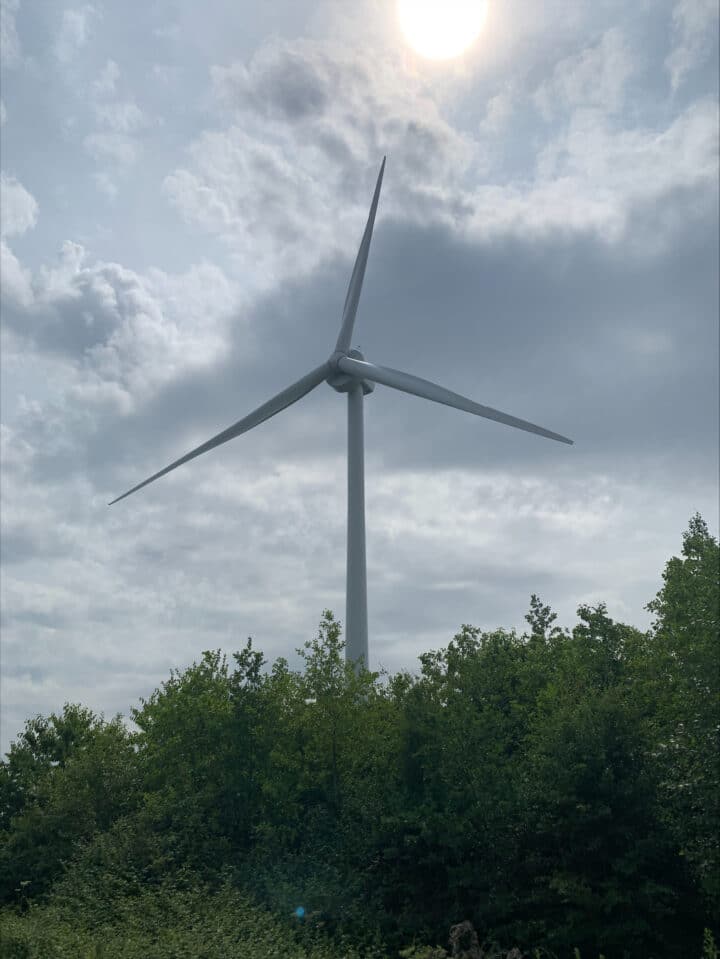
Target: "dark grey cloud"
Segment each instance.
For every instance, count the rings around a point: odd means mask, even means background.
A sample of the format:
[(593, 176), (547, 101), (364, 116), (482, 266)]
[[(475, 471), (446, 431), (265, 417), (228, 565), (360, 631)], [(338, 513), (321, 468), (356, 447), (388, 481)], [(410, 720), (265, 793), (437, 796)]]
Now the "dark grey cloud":
[(69, 537), (63, 535), (63, 531), (50, 530), (43, 524), (31, 526), (26, 521), (19, 523), (9, 522), (4, 524), (0, 550), (3, 564), (13, 564), (32, 559), (41, 554), (49, 558), (55, 558), (67, 555), (68, 549), (74, 545)]
[[(367, 444), (388, 468), (417, 468), (441, 462), (449, 466), (470, 466), (479, 461), (501, 467), (517, 463), (584, 469), (660, 455), (681, 471), (691, 460), (708, 466), (717, 429), (717, 287), (713, 273), (718, 254), (717, 214), (710, 204), (695, 220), (681, 224), (657, 254), (633, 253), (634, 238), (661, 228), (648, 209), (640, 209), (629, 225), (626, 245), (612, 247), (592, 235), (554, 236), (523, 242), (516, 236), (486, 244), (461, 239), (439, 225), (423, 230), (384, 220), (378, 228), (354, 338), (370, 360), (401, 368), (574, 437), (578, 444), (572, 451), (381, 387), (367, 400)], [(177, 457), (193, 439), (209, 436), (243, 415), (323, 359), (332, 351), (349, 263), (336, 261), (252, 305), (254, 340), (251, 350), (239, 321), (224, 360), (205, 372), (197, 371), (170, 382), (131, 415), (105, 424), (88, 442), (89, 463), (154, 462)], [(278, 453), (301, 462), (343, 447), (344, 415), (339, 398), (324, 387), (233, 445), (233, 462), (243, 463), (243, 449), (264, 459)], [(681, 192), (664, 200), (662, 217), (674, 205), (690, 205)]]
[(321, 76), (317, 64), (299, 52), (287, 51), (284, 56), (278, 56), (276, 49), (270, 48), (270, 55), (265, 54), (253, 74), (245, 70), (235, 72), (225, 79), (230, 81), (230, 88), (227, 92), (236, 102), (238, 106), (250, 105), (256, 110), (292, 123), (310, 115), (316, 117), (323, 113), (328, 101), (328, 84), (337, 85), (344, 77), (334, 64), (323, 64), (329, 75)]
[[(523, 242), (516, 236), (489, 243), (467, 240), (438, 225), (423, 230), (385, 219), (378, 227), (354, 338), (370, 360), (425, 376), (471, 397), (572, 436), (578, 444), (571, 450), (379, 386), (367, 402), (367, 449), (388, 469), (411, 469), (434, 465), (502, 468), (515, 464), (556, 470), (621, 469), (650, 460), (680, 474), (690, 463), (712, 469), (717, 422), (717, 288), (714, 277), (718, 240), (716, 212), (710, 203), (697, 217), (674, 231), (657, 254), (633, 253), (634, 239), (661, 229), (651, 210), (640, 208), (631, 221), (625, 246), (610, 246), (592, 235), (555, 235)], [(183, 373), (155, 391), (129, 415), (99, 411), (90, 419), (77, 407), (35, 419), (35, 475), (57, 484), (70, 473), (88, 473), (109, 493), (118, 493), (119, 475), (130, 485), (241, 417), (331, 353), (350, 263), (338, 259), (264, 297), (229, 325), (228, 351), (210, 368)], [(210, 456), (238, 465), (258, 461), (269, 466), (277, 455), (300, 464), (344, 450), (344, 404), (324, 385), (300, 403)], [(663, 220), (673, 206), (693, 207), (686, 195), (677, 192), (662, 204)], [(77, 349), (76, 331), (70, 328), (63, 343), (70, 352)], [(203, 474), (203, 466), (193, 462), (181, 469)], [(87, 307), (90, 285), (84, 283), (82, 304)]]
[(112, 276), (112, 286), (103, 275), (112, 272), (112, 267), (105, 267), (101, 273), (81, 275), (76, 278), (71, 289), (60, 291), (50, 302), (37, 304), (35, 310), (20, 309), (14, 304), (9, 304), (4, 316), (7, 327), (28, 340), (42, 352), (56, 352), (80, 359), (85, 352), (108, 341), (122, 323), (122, 298), (130, 291), (133, 281), (119, 276)]

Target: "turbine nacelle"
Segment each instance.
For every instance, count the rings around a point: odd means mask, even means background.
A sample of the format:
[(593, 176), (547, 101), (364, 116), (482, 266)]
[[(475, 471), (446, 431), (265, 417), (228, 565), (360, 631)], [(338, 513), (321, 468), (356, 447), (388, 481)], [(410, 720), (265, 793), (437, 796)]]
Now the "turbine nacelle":
[(347, 393), (359, 382), (362, 386), (364, 396), (374, 391), (375, 385), (372, 381), (362, 378), (353, 373), (344, 372), (340, 367), (340, 361), (346, 358), (364, 361), (365, 357), (359, 349), (353, 349), (348, 352), (337, 350), (332, 354), (328, 361), (331, 371), (325, 382), (339, 393)]

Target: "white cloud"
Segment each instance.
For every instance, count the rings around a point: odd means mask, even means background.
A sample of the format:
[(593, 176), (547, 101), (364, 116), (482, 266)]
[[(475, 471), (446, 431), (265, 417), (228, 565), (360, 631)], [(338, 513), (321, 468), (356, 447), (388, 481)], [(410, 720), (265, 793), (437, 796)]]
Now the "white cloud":
[[(99, 708), (124, 710), (166, 677), (169, 667), (188, 663), (202, 648), (236, 648), (250, 633), (270, 659), (283, 654), (294, 661), (294, 649), (313, 633), (322, 608), (329, 604), (344, 619), (345, 461), (342, 453), (299, 464), (276, 454), (270, 462), (253, 462), (253, 445), (232, 448), (176, 475), (157, 493), (107, 509), (101, 497), (78, 476), (42, 485), (33, 477), (47, 434), (39, 432), (38, 412), (28, 411), (26, 427), (7, 440), (5, 494), (14, 509), (5, 517), (8, 552), (14, 551), (3, 578), (3, 606), (11, 619), (5, 629), (5, 704), (8, 734), (20, 725), (28, 706), (47, 712), (69, 697)], [(367, 463), (369, 594), (372, 661), (394, 669), (415, 667), (417, 653), (446, 643), (462, 622), (521, 627), (530, 591), (539, 591), (569, 625), (580, 601), (607, 600), (611, 614), (641, 625), (647, 619), (641, 608), (660, 585), (658, 559), (676, 549), (686, 510), (685, 497), (599, 475), (568, 482), (565, 477), (464, 470), (388, 471), (370, 455)], [(653, 516), (652, 527), (638, 535), (634, 525), (639, 514)], [(141, 464), (128, 462), (121, 478), (137, 476)], [(63, 431), (63, 417), (55, 417), (49, 429)], [(82, 689), (76, 670), (89, 678)]]
[(141, 148), (137, 140), (125, 134), (117, 132), (97, 132), (88, 135), (83, 139), (83, 144), (87, 152), (95, 159), (99, 161), (110, 161), (120, 167), (129, 167), (135, 163), (140, 153)]
[(146, 122), (143, 112), (133, 101), (119, 101), (115, 102), (97, 103), (95, 109), (96, 116), (99, 124), (112, 131), (123, 134), (128, 134), (136, 132), (144, 126)]
[[(463, 225), (471, 232), (486, 236), (510, 231), (539, 236), (550, 231), (593, 231), (607, 241), (619, 241), (634, 210), (675, 191), (703, 187), (715, 192), (718, 172), (718, 117), (715, 102), (705, 98), (692, 104), (662, 129), (619, 129), (604, 120), (599, 110), (578, 108), (569, 115), (567, 126), (538, 152), (536, 176), (499, 186), (480, 187), (466, 197), (474, 213)], [(671, 238), (674, 223), (664, 224), (665, 230), (656, 222), (652, 233), (641, 237), (649, 254)]]
[(596, 108), (607, 114), (618, 113), (624, 105), (626, 84), (638, 68), (639, 53), (630, 49), (621, 29), (611, 28), (605, 32), (598, 43), (562, 60), (556, 65), (551, 79), (540, 86), (532, 98), (544, 118), (548, 120), (571, 109), (586, 108)]
[(0, 175), (0, 220), (2, 236), (11, 236), (21, 234), (34, 227), (37, 221), (38, 205), (35, 199), (15, 177), (7, 176), (3, 171)]
[(124, 409), (147, 400), (162, 385), (185, 370), (208, 364), (219, 355), (224, 341), (223, 322), (238, 301), (234, 288), (220, 269), (202, 262), (177, 277), (153, 268), (144, 276), (114, 263), (90, 262), (83, 246), (66, 240), (55, 265), (42, 267), (34, 277), (8, 252), (7, 272), (8, 290), (18, 306), (26, 307), (21, 319), (13, 319), (15, 331), (43, 349), (64, 354), (78, 364), (70, 393), (77, 400), (81, 395), (87, 411), (93, 409), (96, 400), (103, 409), (109, 396)]
[(713, 46), (717, 41), (719, 10), (717, 0), (679, 0), (673, 11), (673, 28), (675, 44), (664, 64), (670, 76), (672, 89), (676, 91), (691, 72), (705, 61)]
[(654, 358), (671, 355), (675, 345), (674, 338), (666, 331), (643, 328), (639, 324), (636, 328), (620, 330), (618, 336), (620, 349), (631, 350), (643, 356)]
[(93, 82), (92, 87), (93, 94), (98, 98), (102, 98), (110, 96), (116, 92), (116, 88), (120, 73), (117, 63), (113, 59), (108, 59), (98, 78)]
[(21, 49), (16, 27), (15, 19), (19, 6), (19, 0), (4, 0), (0, 6), (0, 57), (4, 68), (11, 68), (17, 66), (21, 60)]
[(561, 127), (538, 149), (536, 171), (508, 177), (486, 143), (489, 131), (512, 118), (513, 98), (509, 89), (491, 99), (475, 140), (453, 128), (417, 78), (407, 76), (395, 66), (378, 62), (371, 67), (360, 54), (351, 57), (329, 46), (322, 50), (309, 43), (267, 45), (248, 63), (213, 69), (214, 88), (231, 116), (227, 127), (204, 132), (188, 150), (190, 162), (165, 178), (164, 192), (187, 220), (222, 238), (244, 263), (250, 261), (267, 283), (277, 280), (279, 269), (288, 274), (307, 271), (331, 252), (339, 237), (348, 237), (342, 251), (353, 256), (379, 156), (387, 151), (390, 171), (381, 213), (416, 222), (439, 221), (480, 236), (518, 231), (593, 230), (606, 239), (619, 237), (634, 209), (673, 190), (713, 183), (717, 175), (717, 111), (710, 99), (696, 101), (661, 126), (644, 128), (623, 119), (627, 84), (638, 65), (620, 29), (605, 30), (598, 43), (562, 60), (534, 98), (547, 117), (563, 116)]
[(118, 185), (112, 177), (107, 171), (101, 171), (93, 173), (93, 178), (98, 190), (110, 200), (114, 200), (118, 194)]
[(495, 137), (506, 127), (512, 115), (513, 109), (513, 96), (510, 89), (505, 89), (491, 98), (487, 104), (484, 117), (480, 127), (481, 136)]
[(339, 237), (346, 253), (356, 245), (381, 157), (388, 152), (395, 173), (383, 207), (386, 211), (399, 202), (418, 219), (432, 209), (440, 215), (455, 215), (436, 188), (438, 183), (453, 185), (462, 174), (470, 158), (470, 142), (442, 117), (432, 98), (398, 70), (398, 65), (302, 42), (292, 45), (272, 43), (258, 51), (247, 66), (241, 63), (212, 69), (214, 88), (229, 121), (223, 129), (204, 132), (190, 147), (188, 165), (171, 173), (164, 182), (165, 193), (186, 219), (219, 236), (240, 256), (252, 256), (253, 264), (289, 273), (306, 271), (334, 250)]
[(33, 298), (31, 275), (29, 270), (21, 265), (18, 259), (5, 242), (0, 240), (0, 275), (2, 279), (0, 286), (0, 297), (4, 306), (18, 307), (23, 309), (31, 305)]
[(137, 134), (148, 125), (147, 116), (133, 99), (118, 99), (116, 95), (121, 72), (115, 60), (108, 60), (100, 74), (91, 86), (90, 102), (94, 113), (97, 127), (95, 131), (86, 135), (83, 140), (84, 150), (99, 164), (109, 164), (110, 168), (100, 169), (92, 176), (99, 191), (112, 200), (118, 196), (120, 174), (133, 166), (142, 152), (142, 144)]
[(63, 13), (62, 21), (55, 45), (55, 55), (62, 64), (70, 63), (78, 52), (86, 45), (90, 35), (90, 25), (92, 18), (98, 13), (92, 5), (85, 5), (76, 9), (66, 9)]

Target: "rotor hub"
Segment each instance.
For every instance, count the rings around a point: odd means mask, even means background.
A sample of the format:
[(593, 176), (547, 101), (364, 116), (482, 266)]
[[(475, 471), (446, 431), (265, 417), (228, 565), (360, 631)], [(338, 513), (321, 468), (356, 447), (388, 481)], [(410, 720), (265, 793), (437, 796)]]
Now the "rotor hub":
[(332, 371), (326, 379), (327, 383), (338, 392), (344, 393), (349, 392), (358, 382), (362, 385), (364, 396), (374, 391), (375, 386), (374, 382), (365, 379), (361, 379), (345, 372), (339, 368), (339, 360), (346, 356), (352, 359), (362, 360), (366, 359), (359, 349), (352, 349), (346, 353), (341, 351), (337, 351), (332, 354), (329, 361), (331, 365)]

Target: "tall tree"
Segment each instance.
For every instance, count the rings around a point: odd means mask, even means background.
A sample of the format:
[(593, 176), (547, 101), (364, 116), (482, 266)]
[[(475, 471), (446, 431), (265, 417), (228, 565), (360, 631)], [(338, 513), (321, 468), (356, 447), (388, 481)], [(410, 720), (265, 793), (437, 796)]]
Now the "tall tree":
[(655, 719), (658, 757), (663, 771), (662, 789), (668, 813), (679, 840), (682, 851), (698, 877), (715, 920), (720, 922), (720, 548), (701, 516), (697, 514), (692, 517), (684, 536), (681, 556), (671, 558), (665, 566), (662, 588), (647, 608), (656, 615), (652, 630), (653, 694), (657, 704)]
[(62, 713), (29, 720), (19, 739), (12, 744), (7, 759), (0, 766), (0, 795), (2, 799), (2, 827), (0, 831), (0, 898), (6, 900), (29, 897), (43, 892), (62, 871), (66, 862), (73, 858), (82, 843), (110, 827), (114, 821), (133, 810), (139, 799), (139, 783), (131, 736), (119, 717), (109, 722), (78, 705), (66, 704)]

